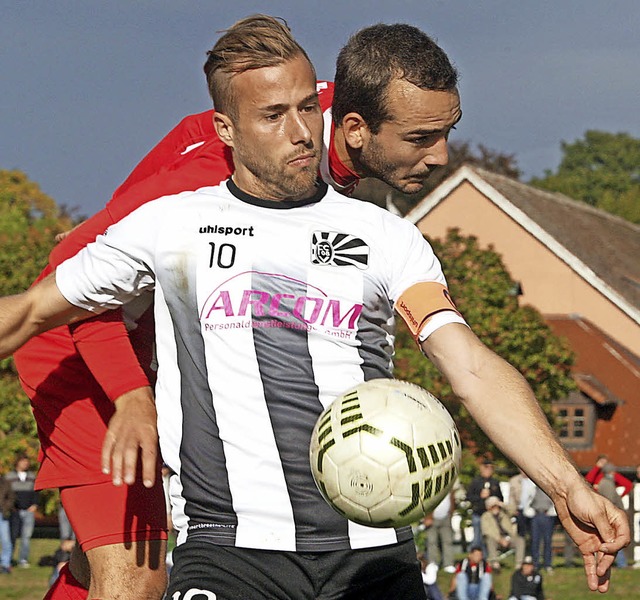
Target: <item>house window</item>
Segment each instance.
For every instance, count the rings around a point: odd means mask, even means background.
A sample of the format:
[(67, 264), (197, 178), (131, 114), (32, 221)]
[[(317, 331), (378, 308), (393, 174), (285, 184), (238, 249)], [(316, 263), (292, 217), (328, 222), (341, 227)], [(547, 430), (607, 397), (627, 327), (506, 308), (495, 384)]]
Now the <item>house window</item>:
[(581, 440), (585, 437), (585, 412), (584, 408), (579, 408), (562, 408), (558, 410), (558, 414), (560, 425), (559, 437), (565, 439), (575, 439), (576, 441)]
[(595, 423), (595, 412), (593, 402), (585, 403), (578, 392), (561, 402), (554, 403), (553, 407), (556, 418), (557, 431), (561, 441), (567, 448), (590, 448), (593, 442)]

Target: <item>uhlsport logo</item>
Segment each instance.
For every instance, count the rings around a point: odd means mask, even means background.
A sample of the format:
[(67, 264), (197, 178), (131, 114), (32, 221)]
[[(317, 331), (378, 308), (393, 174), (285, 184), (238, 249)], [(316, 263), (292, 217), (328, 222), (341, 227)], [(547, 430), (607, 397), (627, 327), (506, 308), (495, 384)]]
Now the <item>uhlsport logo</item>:
[(368, 268), (369, 252), (369, 247), (363, 240), (352, 235), (336, 232), (326, 232), (316, 231), (312, 233), (311, 246), (311, 264), (333, 266), (353, 266), (363, 270)]

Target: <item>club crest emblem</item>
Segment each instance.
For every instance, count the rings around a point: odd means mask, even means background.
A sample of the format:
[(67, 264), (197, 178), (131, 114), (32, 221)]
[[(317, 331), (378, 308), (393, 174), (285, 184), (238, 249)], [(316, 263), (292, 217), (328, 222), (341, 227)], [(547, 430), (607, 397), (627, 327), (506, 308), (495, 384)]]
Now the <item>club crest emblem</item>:
[(311, 246), (311, 264), (333, 266), (354, 266), (360, 269), (368, 269), (369, 248), (363, 240), (352, 235), (336, 232), (324, 232), (316, 231), (312, 233)]

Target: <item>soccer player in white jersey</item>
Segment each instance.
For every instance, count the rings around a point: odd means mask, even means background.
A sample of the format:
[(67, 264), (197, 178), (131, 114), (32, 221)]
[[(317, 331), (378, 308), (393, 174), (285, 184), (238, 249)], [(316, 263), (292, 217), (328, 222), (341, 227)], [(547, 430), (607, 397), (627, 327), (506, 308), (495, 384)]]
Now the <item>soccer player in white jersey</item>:
[[(75, 257), (59, 266), (57, 274), (20, 295), (0, 300), (0, 355), (4, 356), (44, 329), (116, 306), (149, 289), (155, 289), (159, 367), (157, 395), (162, 456), (177, 474), (173, 484), (174, 517), (180, 536), (167, 597), (178, 600), (199, 596), (220, 600), (235, 598), (425, 598), (410, 531), (367, 529), (345, 521), (324, 504), (314, 486), (307, 461), (309, 435), (316, 417), (338, 392), (362, 380), (391, 375), (393, 307), (403, 316), (425, 353), (449, 379), (457, 395), (499, 447), (553, 498), (560, 518), (583, 554), (590, 589), (607, 590), (609, 568), (616, 552), (630, 540), (625, 515), (587, 486), (554, 436), (523, 377), (478, 341), (449, 301), (439, 263), (416, 228), (381, 209), (339, 196), (316, 179), (323, 125), (315, 93), (315, 72), (303, 52), (271, 47), (269, 60), (255, 54), (255, 40), (237, 40), (231, 56), (221, 47), (215, 87), (216, 127), (221, 139), (232, 149), (236, 170), (231, 180), (218, 186), (158, 199), (136, 210)], [(447, 92), (434, 107), (433, 124), (439, 131), (448, 130), (459, 117), (458, 93)], [(409, 81), (395, 81), (396, 92), (405, 98), (412, 92)]]

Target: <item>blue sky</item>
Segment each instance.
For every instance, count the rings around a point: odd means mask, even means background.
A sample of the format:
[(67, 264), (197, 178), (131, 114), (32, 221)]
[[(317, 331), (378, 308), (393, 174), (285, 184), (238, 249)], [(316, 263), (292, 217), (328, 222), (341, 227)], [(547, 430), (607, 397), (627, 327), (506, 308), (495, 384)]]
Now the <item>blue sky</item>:
[(87, 0), (0, 0), (0, 169), (21, 168), (58, 202), (79, 207), (87, 216), (102, 207), (139, 158), (184, 115), (211, 108), (201, 69), (206, 53), (222, 30), (240, 18), (260, 11), (285, 18), (315, 64), (320, 78), (332, 79), (335, 56), (350, 34), (362, 27), (379, 22), (413, 24), (436, 38), (458, 67), (464, 117), (454, 136), (516, 156), (526, 179), (557, 167), (561, 156), (560, 143), (581, 138), (586, 130), (625, 131), (640, 138), (640, 1), (554, 0), (480, 0), (463, 2), (456, 0), (326, 0), (322, 2), (287, 1), (113, 0), (106, 2)]

